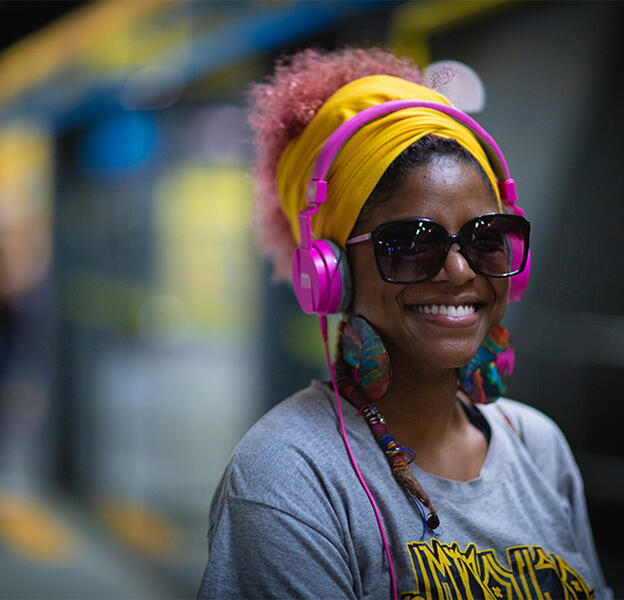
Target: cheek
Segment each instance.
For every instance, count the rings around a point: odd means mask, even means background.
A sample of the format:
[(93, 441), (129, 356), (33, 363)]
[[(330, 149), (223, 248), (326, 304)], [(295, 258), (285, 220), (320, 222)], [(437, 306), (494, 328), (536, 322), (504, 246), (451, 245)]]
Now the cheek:
[(377, 316), (383, 303), (382, 292), (379, 284), (376, 280), (378, 277), (375, 271), (373, 274), (365, 273), (354, 274), (354, 291), (353, 300), (351, 308), (354, 313), (365, 317), (369, 322), (373, 323)]
[(373, 325), (381, 325), (394, 296), (394, 286), (383, 281), (380, 276), (372, 253), (362, 252), (355, 255), (350, 262), (353, 279), (353, 300), (351, 306), (351, 311), (366, 318)]

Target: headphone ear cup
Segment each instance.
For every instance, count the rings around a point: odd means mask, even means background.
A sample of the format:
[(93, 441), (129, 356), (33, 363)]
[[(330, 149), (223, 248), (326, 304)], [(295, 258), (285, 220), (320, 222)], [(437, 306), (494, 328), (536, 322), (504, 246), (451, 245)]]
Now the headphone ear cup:
[[(530, 267), (531, 259), (530, 250), (528, 251), (525, 267), (523, 271), (511, 277), (508, 299), (508, 304), (515, 302), (519, 302), (522, 298), (527, 288), (530, 275)], [(516, 265), (521, 262), (524, 249), (521, 243), (516, 245), (512, 243), (511, 247), (512, 257), (512, 264)], [(523, 217), (525, 216), (524, 212), (517, 204), (504, 203), (505, 212), (519, 215)]]
[[(529, 250), (525, 267), (523, 271), (511, 277), (508, 299), (508, 304), (515, 302), (519, 302), (522, 298), (527, 288), (530, 274), (530, 252)], [(516, 260), (515, 255), (513, 260)]]
[(351, 303), (353, 294), (353, 289), (352, 276), (346, 253), (343, 249), (334, 242), (330, 240), (323, 240), (331, 249), (337, 261), (338, 272), (340, 279), (340, 289), (341, 291), (339, 304), (337, 308), (334, 312), (338, 313), (343, 312), (348, 308)]
[(298, 248), (293, 257), (293, 285), (296, 296), (303, 311), (307, 313), (322, 316), (339, 312), (345, 309), (350, 304), (352, 292), (351, 277), (346, 255), (336, 243), (326, 240), (314, 240), (311, 247), (306, 249)]

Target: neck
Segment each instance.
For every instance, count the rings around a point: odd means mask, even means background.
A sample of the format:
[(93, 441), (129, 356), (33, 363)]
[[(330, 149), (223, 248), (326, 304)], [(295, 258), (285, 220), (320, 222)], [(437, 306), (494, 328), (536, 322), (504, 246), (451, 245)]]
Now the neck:
[[(364, 320), (355, 319), (350, 325), (354, 330), (344, 329), (345, 338), (351, 346), (348, 351), (362, 358), (356, 371), (349, 367), (342, 356), (342, 343), (337, 362), (337, 376), (342, 392), (356, 407), (362, 407), (369, 402), (365, 392), (354, 382), (364, 377), (369, 379), (366, 389), (385, 418), (388, 433), (402, 446), (410, 448), (414, 451), (416, 463), (429, 473), (465, 482), (479, 475), (487, 450), (487, 441), (481, 432), (473, 426), (457, 399), (457, 369), (415, 363), (405, 353), (388, 348), (384, 349), (378, 337), (366, 324)], [(388, 390), (386, 376), (388, 360), (392, 368), (392, 382)], [(376, 372), (378, 376), (369, 377)]]
[(388, 391), (376, 404), (386, 420), (389, 430), (399, 443), (408, 446), (418, 453), (422, 453), (444, 444), (460, 425), (465, 422), (465, 416), (457, 401), (457, 374), (455, 369), (434, 369), (414, 366), (398, 359), (392, 358), (392, 385)]

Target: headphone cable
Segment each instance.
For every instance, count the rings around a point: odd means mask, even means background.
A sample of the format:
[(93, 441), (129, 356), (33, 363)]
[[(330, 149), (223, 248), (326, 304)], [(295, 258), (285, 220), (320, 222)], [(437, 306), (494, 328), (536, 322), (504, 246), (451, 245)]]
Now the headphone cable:
[(326, 358), (334, 391), (338, 415), (341, 434), (349, 457), (356, 474), (372, 506), (381, 536), (384, 549), (388, 562), (392, 588), (393, 600), (398, 600), (396, 578), (387, 540), (380, 513), (372, 494), (365, 481), (361, 473), (348, 441), (344, 421), (341, 402), (335, 375), (330, 354), (328, 338), (328, 325), (326, 316), (321, 316), (319, 320), (320, 324), (321, 333), (323, 340)]

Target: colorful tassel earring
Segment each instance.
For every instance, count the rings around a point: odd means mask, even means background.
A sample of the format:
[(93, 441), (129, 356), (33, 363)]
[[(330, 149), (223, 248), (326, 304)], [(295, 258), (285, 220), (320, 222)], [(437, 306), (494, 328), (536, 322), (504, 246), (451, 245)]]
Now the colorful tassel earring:
[[(391, 384), (392, 375), (389, 355), (379, 335), (363, 317), (355, 315), (342, 323), (341, 340), (341, 355), (345, 362), (350, 366), (352, 385), (355, 384), (364, 394), (369, 402), (374, 402), (384, 396)], [(345, 391), (349, 398), (349, 389)]]
[(506, 390), (508, 377), (513, 374), (515, 357), (509, 334), (503, 326), (499, 325), (487, 336), (477, 353), (469, 363), (459, 369), (459, 386), (469, 397), (474, 404), (486, 404), (494, 401), (504, 394)]

